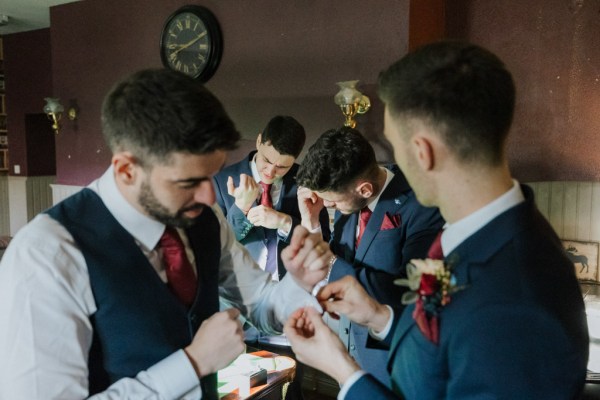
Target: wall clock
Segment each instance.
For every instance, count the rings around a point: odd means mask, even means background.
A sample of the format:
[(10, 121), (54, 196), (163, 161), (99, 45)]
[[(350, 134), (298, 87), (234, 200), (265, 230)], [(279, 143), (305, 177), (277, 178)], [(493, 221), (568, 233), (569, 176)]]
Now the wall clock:
[(196, 5), (188, 5), (178, 9), (167, 18), (162, 31), (160, 43), (160, 52), (163, 65), (168, 68), (181, 72), (203, 82), (207, 81), (212, 77), (218, 66), (222, 55), (222, 38), (220, 28), (217, 20), (211, 11), (204, 7)]

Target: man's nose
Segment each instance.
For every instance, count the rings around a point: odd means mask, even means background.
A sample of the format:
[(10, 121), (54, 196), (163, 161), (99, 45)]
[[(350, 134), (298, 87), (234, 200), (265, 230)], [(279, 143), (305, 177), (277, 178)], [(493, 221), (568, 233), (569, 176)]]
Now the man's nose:
[(212, 206), (216, 202), (216, 197), (212, 181), (210, 180), (206, 180), (199, 185), (194, 196), (196, 202)]
[(276, 169), (275, 165), (271, 164), (267, 164), (265, 167), (265, 172), (270, 176), (274, 176)]

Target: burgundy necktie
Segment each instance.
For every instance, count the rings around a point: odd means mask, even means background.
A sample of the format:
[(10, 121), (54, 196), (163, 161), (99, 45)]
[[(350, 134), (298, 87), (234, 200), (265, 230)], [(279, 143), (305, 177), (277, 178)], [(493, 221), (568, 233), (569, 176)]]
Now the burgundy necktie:
[(365, 207), (360, 211), (359, 230), (358, 236), (355, 243), (355, 246), (357, 249), (364, 233), (365, 229), (372, 214), (372, 211), (367, 207)]
[(260, 202), (260, 204), (266, 207), (273, 208), (273, 205), (271, 196), (270, 191), (272, 184), (268, 184), (263, 182), (259, 182), (262, 188), (262, 192)]
[(172, 227), (167, 227), (160, 240), (160, 245), (163, 252), (163, 256), (166, 266), (166, 273), (169, 287), (176, 296), (188, 307), (192, 304), (197, 292), (197, 278), (189, 261), (185, 253), (184, 245), (176, 229)]
[(434, 259), (443, 260), (444, 257), (441, 244), (441, 240), (442, 232), (444, 231), (440, 231), (431, 245), (428, 251), (427, 257), (431, 259)]
[[(427, 339), (431, 341), (436, 345), (439, 341), (439, 323), (437, 314), (430, 315), (426, 312), (423, 297), (425, 296), (418, 296), (412, 315), (419, 329)], [(441, 243), (442, 230), (437, 235), (430, 247), (427, 256), (429, 259), (440, 260), (444, 259)]]
[[(267, 258), (265, 266), (266, 271), (272, 274), (277, 270), (277, 234), (275, 229), (265, 229), (265, 242), (267, 249)], [(260, 202), (264, 207), (273, 208), (272, 198), (271, 197), (270, 190), (273, 184), (268, 184), (263, 182), (259, 182), (262, 188), (262, 192)]]

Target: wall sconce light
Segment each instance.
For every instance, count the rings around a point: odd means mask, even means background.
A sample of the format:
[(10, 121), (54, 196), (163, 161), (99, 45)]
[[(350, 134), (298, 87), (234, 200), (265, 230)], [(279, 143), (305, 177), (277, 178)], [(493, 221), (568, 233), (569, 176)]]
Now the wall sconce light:
[(335, 104), (339, 106), (345, 118), (344, 126), (355, 128), (356, 124), (354, 117), (358, 114), (364, 114), (370, 109), (370, 99), (357, 90), (356, 87), (358, 80), (336, 82), (340, 89), (338, 93), (334, 97)]
[[(52, 128), (56, 134), (60, 133), (59, 132), (60, 126), (59, 122), (61, 118), (64, 111), (64, 107), (60, 103), (59, 98), (52, 98), (48, 97), (45, 98), (46, 104), (43, 109), (44, 112), (52, 122)], [(72, 121), (77, 118), (77, 110), (72, 106), (67, 112), (67, 118)]]

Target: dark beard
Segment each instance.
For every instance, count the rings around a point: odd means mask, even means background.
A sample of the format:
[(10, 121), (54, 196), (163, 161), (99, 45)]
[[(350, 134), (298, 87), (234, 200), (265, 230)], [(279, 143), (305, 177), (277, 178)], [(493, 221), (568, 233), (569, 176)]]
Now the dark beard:
[(350, 209), (342, 211), (343, 210), (337, 210), (341, 213), (345, 215), (350, 215), (360, 211), (361, 210), (369, 203), (370, 199), (364, 198), (360, 196), (354, 195), (353, 196), (353, 197)]
[(147, 182), (143, 182), (141, 186), (138, 201), (142, 208), (152, 217), (163, 224), (180, 228), (187, 228), (193, 225), (195, 219), (189, 218), (184, 216), (182, 213), (193, 210), (201, 210), (205, 207), (201, 204), (200, 204), (177, 211), (175, 214), (169, 212), (167, 208), (162, 205), (154, 195), (150, 186)]

